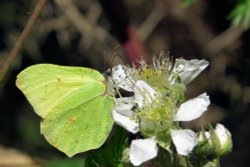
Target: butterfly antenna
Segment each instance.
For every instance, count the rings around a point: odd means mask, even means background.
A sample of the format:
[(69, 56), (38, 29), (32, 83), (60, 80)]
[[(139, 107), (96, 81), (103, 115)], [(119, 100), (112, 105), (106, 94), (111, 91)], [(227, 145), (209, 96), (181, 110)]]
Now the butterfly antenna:
[(124, 57), (119, 54), (119, 50), (121, 47), (121, 45), (117, 45), (114, 49), (111, 55), (111, 59), (110, 63), (113, 67), (113, 64), (117, 64), (115, 63), (114, 63), (117, 57), (119, 57), (121, 59), (121, 63), (122, 65), (125, 61), (126, 62), (124, 58)]

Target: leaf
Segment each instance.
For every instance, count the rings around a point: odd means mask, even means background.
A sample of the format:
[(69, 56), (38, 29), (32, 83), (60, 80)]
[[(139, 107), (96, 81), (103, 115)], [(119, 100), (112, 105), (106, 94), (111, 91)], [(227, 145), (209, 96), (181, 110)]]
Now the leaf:
[(198, 0), (182, 0), (182, 2), (184, 6), (185, 7), (189, 7), (196, 3)]
[(81, 167), (85, 166), (84, 159), (82, 158), (74, 158), (68, 159), (70, 158), (64, 159), (66, 158), (61, 158), (59, 159), (53, 160), (53, 161), (48, 163), (48, 164), (45, 165), (45, 167), (70, 167), (68, 166), (75, 167)]
[(151, 163), (158, 167), (170, 167), (174, 166), (174, 160), (173, 153), (165, 148), (161, 147), (159, 147), (158, 154), (159, 155), (155, 158), (151, 160)]
[(87, 157), (86, 162), (86, 167), (124, 167), (125, 165), (125, 161), (127, 161), (123, 159), (124, 149), (128, 147), (128, 142), (127, 131), (125, 131), (122, 127), (118, 126), (115, 126), (113, 130), (115, 130), (112, 132), (114, 132), (111, 138), (99, 149), (95, 151), (90, 152)]
[(250, 25), (250, 1), (248, 0), (238, 0), (234, 7), (231, 11), (229, 15), (228, 16), (228, 20), (229, 18), (234, 26), (239, 26), (245, 29), (248, 29)]
[(49, 143), (65, 153), (69, 156), (73, 156), (77, 153), (100, 147), (104, 143), (112, 128), (113, 122), (111, 111), (114, 107), (115, 103), (112, 97), (107, 94), (106, 90), (105, 79), (100, 73), (92, 69), (77, 67), (70, 67), (47, 64), (39, 64), (27, 68), (18, 75), (16, 83), (17, 86), (24, 94), (33, 107), (36, 113), (43, 118), (41, 125), (41, 132), (45, 137)]

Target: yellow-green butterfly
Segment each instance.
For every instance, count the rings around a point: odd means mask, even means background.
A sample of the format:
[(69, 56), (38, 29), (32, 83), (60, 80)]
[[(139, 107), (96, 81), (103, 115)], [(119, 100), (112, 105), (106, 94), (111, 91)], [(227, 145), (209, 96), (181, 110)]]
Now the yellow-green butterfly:
[(105, 141), (111, 130), (113, 125), (113, 119), (110, 111), (114, 108), (115, 105), (114, 98), (107, 93), (107, 88), (105, 79), (102, 74), (92, 69), (79, 67), (71, 67), (48, 64), (39, 64), (28, 67), (17, 76), (16, 85), (21, 90), (33, 107), (36, 113), (42, 118), (41, 127), (41, 132), (45, 137), (49, 143), (70, 156), (76, 155), (75, 154), (100, 147)]

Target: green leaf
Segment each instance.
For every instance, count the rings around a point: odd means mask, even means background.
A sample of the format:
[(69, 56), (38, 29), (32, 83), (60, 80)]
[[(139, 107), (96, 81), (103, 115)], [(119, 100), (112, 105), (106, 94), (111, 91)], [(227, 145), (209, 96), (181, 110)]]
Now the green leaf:
[(241, 26), (243, 28), (248, 29), (250, 25), (250, 0), (238, 0), (237, 4), (235, 6), (230, 13), (228, 17), (231, 21), (234, 26)]
[(191, 6), (199, 0), (182, 0), (183, 6), (186, 7), (190, 7)]
[(174, 166), (177, 167), (194, 167), (191, 163), (189, 157), (187, 156), (182, 156), (178, 154), (175, 154), (174, 161)]
[(162, 167), (172, 167), (174, 166), (173, 162), (174, 164), (174, 160), (173, 153), (165, 148), (161, 147), (159, 147), (158, 153), (157, 157), (152, 160), (151, 159), (151, 164), (152, 162), (153, 166)]
[(92, 149), (99, 148), (104, 143), (112, 128), (113, 124), (112, 116), (110, 111), (114, 108), (115, 103), (113, 98), (108, 95), (106, 91), (107, 87), (106, 86), (104, 77), (98, 72), (92, 69), (77, 67), (70, 67), (47, 64), (40, 64), (29, 67), (21, 72), (17, 77), (16, 85), (24, 94), (33, 107), (36, 113), (43, 118), (41, 125), (41, 132), (45, 137), (49, 143), (65, 153), (69, 156)]
[(115, 126), (115, 130), (110, 140), (109, 139), (105, 145), (104, 145), (99, 149), (89, 153), (86, 160), (86, 167), (124, 167), (126, 162), (125, 163), (127, 157), (122, 153), (124, 153), (124, 149), (128, 147), (128, 142), (127, 133), (123, 128), (119, 126)]
[(84, 159), (82, 158), (74, 158), (68, 159), (70, 158), (65, 159), (61, 158), (61, 159), (54, 160), (45, 165), (45, 167), (81, 167), (85, 166), (84, 163)]

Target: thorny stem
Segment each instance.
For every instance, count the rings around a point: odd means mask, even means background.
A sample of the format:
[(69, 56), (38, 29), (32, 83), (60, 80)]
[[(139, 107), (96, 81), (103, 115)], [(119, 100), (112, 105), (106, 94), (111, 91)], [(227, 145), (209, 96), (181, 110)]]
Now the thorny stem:
[(10, 53), (7, 57), (2, 66), (0, 70), (0, 82), (3, 79), (7, 71), (10, 67), (13, 62), (17, 56), (17, 54), (21, 47), (24, 41), (31, 29), (34, 23), (40, 14), (46, 2), (46, 0), (39, 0), (39, 1), (36, 6), (24, 29), (23, 30), (16, 43), (15, 44), (14, 48), (12, 49)]

